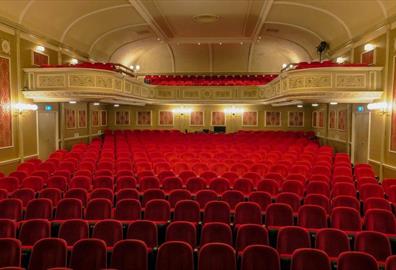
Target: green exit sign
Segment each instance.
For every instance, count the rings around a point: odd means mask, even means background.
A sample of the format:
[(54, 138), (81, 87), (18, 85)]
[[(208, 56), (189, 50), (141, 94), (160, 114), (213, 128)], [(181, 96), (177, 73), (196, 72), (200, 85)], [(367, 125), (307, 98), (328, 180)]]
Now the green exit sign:
[(363, 105), (359, 105), (358, 107), (357, 105), (357, 112), (364, 112), (364, 106)]

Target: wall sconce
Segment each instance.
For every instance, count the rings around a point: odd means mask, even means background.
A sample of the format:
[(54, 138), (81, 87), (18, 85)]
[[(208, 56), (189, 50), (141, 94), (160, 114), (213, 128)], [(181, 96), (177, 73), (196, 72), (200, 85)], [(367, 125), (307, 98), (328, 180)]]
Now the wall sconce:
[(179, 108), (172, 109), (172, 112), (178, 114), (182, 115), (186, 114), (190, 114), (193, 110), (190, 108), (183, 107), (179, 107)]
[(382, 111), (382, 113), (385, 113), (390, 110), (390, 103), (389, 106), (387, 102), (378, 102), (376, 103), (370, 103), (367, 105), (367, 109), (371, 111), (376, 110)]
[(40, 45), (36, 46), (35, 50), (38, 52), (44, 52), (45, 51), (45, 47)]
[(234, 107), (229, 108), (225, 108), (224, 111), (226, 114), (230, 114), (234, 116), (237, 114), (241, 114), (245, 111), (244, 110), (243, 108), (239, 108), (232, 106)]
[(371, 51), (375, 49), (375, 45), (374, 45), (370, 43), (366, 44), (364, 47), (364, 51), (369, 52), (367, 51)]
[(35, 104), (15, 103), (17, 104), (13, 104), (12, 107), (14, 111), (21, 114), (22, 113), (28, 111), (36, 111), (38, 110), (38, 106)]

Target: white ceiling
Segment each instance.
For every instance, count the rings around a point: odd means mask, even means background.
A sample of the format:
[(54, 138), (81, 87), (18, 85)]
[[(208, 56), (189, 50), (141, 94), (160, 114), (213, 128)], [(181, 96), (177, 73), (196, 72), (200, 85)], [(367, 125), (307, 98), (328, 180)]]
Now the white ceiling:
[[(142, 67), (142, 72), (153, 73), (186, 72), (277, 72), (282, 64), (288, 62), (308, 61), (317, 58), (315, 48), (321, 40), (328, 41), (333, 49), (341, 46), (352, 39), (393, 18), (396, 13), (396, 0), (390, 0), (158, 0), (1, 0), (0, 16), (48, 38), (59, 41), (77, 50), (85, 53), (95, 60), (117, 62), (127, 65), (138, 64)], [(210, 15), (218, 18), (213, 23), (198, 23), (193, 18), (200, 15)]]

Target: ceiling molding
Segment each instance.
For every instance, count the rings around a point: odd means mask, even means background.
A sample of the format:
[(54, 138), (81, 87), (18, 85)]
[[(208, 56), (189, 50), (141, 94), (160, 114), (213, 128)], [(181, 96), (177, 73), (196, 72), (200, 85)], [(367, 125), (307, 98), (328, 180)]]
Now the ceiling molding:
[(35, 1), (36, 0), (30, 0), (26, 5), (22, 11), (18, 19), (18, 23), (21, 24), (26, 14), (32, 5)]
[(138, 13), (146, 22), (152, 29), (161, 39), (166, 40), (168, 39), (167, 35), (163, 32), (161, 28), (154, 19), (149, 12), (144, 6), (140, 0), (129, 0), (129, 3), (135, 8)]
[(146, 40), (153, 39), (153, 37), (145, 37), (147, 38), (143, 38), (139, 39), (126, 42), (117, 47), (115, 50), (114, 49), (110, 55), (109, 55), (107, 63), (108, 62), (112, 62), (111, 60), (113, 56), (117, 51), (126, 46), (130, 44), (136, 43), (137, 42)]
[(113, 33), (127, 29), (132, 28), (143, 26), (147, 26), (146, 22), (141, 24), (139, 24), (127, 25), (115, 28), (106, 32), (102, 34), (94, 40), (90, 46), (88, 52), (89, 56), (91, 54), (94, 48), (99, 41), (105, 37)]
[(61, 36), (60, 41), (61, 42), (63, 43), (66, 37), (66, 36), (73, 26), (75, 25), (82, 20), (92, 15), (111, 10), (125, 7), (129, 7), (131, 5), (125, 4), (121, 5), (120, 5), (103, 8), (87, 13), (77, 18), (72, 22), (68, 25), (64, 31)]
[(243, 37), (198, 37), (186, 38), (182, 37), (184, 38), (173, 38), (167, 41), (170, 43), (181, 44), (195, 44), (199, 43), (204, 44), (214, 44), (223, 43), (221, 44), (233, 43), (233, 44), (237, 43), (239, 44), (241, 42), (248, 43), (252, 42), (251, 38)]
[(315, 32), (305, 27), (299, 25), (288, 23), (281, 22), (275, 21), (267, 21), (266, 24), (274, 24), (287, 26), (299, 29), (308, 33), (315, 36), (319, 41), (325, 40), (324, 39), (322, 36)]
[(253, 31), (253, 34), (251, 38), (254, 40), (256, 40), (260, 33), (263, 26), (264, 25), (270, 10), (273, 4), (274, 4), (274, 0), (268, 0), (266, 1), (265, 1), (262, 7), (260, 12), (259, 19)]
[(386, 7), (385, 7), (383, 2), (381, 1), (383, 0), (376, 0), (378, 4), (380, 7), (385, 19), (389, 18), (388, 17), (388, 13)]
[(321, 8), (311, 5), (301, 3), (285, 1), (277, 1), (272, 4), (277, 5), (288, 5), (293, 6), (302, 7), (310, 9), (315, 10), (328, 15), (340, 23), (343, 27), (347, 34), (349, 38), (352, 38), (352, 34), (349, 28), (345, 22), (339, 17), (333, 13), (325, 9)]

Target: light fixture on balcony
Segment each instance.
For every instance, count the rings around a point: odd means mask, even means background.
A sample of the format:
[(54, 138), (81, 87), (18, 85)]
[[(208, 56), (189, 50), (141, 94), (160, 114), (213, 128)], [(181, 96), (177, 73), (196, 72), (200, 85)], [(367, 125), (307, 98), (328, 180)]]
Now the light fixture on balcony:
[(313, 102), (312, 107), (318, 107), (320, 105), (316, 103), (314, 103)]
[(302, 104), (298, 104), (297, 107), (299, 108), (303, 108), (303, 105)]
[(375, 49), (375, 45), (374, 45), (370, 43), (366, 44), (366, 46), (365, 44), (364, 49), (366, 52), (371, 51)]
[(70, 60), (70, 62), (73, 66), (74, 65), (78, 64), (79, 62), (77, 59), (73, 58)]
[(101, 104), (98, 102), (94, 102), (93, 105), (95, 106), (99, 106)]
[(337, 102), (330, 102), (330, 105), (337, 105), (339, 103)]
[(35, 50), (38, 52), (44, 52), (45, 51), (45, 47), (40, 45), (36, 46)]
[(283, 65), (282, 63), (282, 69), (283, 69), (287, 68), (288, 64), (284, 63)]
[(336, 60), (337, 65), (338, 64), (342, 64), (346, 62), (344, 61), (348, 60), (344, 57), (337, 57)]
[(68, 102), (70, 103), (68, 104), (76, 104), (78, 102), (73, 100)]
[(141, 66), (140, 68), (140, 65), (136, 64), (137, 65), (130, 65), (129, 68), (134, 71), (136, 72), (140, 70)]
[(112, 105), (115, 107), (119, 107), (121, 105), (117, 104)]

